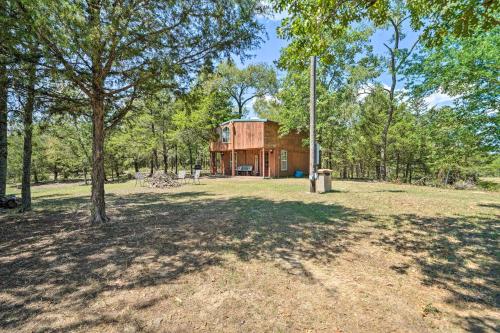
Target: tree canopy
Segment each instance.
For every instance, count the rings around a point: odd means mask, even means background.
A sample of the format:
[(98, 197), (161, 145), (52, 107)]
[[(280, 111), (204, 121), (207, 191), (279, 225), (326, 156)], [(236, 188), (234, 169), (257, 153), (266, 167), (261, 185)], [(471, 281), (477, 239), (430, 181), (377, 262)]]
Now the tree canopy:
[[(0, 3), (0, 102), (0, 195), (5, 194), (6, 181), (21, 182), (24, 209), (30, 209), (30, 182), (57, 181), (75, 178), (91, 184), (91, 223), (107, 222), (104, 184), (143, 172), (148, 176), (158, 172), (174, 172), (200, 165), (207, 170), (210, 161), (209, 142), (218, 139), (217, 126), (226, 120), (257, 115), (280, 123), (280, 134), (309, 131), (309, 56), (317, 56), (317, 139), (321, 147), (321, 166), (332, 168), (337, 177), (364, 178), (441, 186), (476, 180), (481, 175), (498, 173), (500, 134), (498, 111), (499, 84), (498, 80), (499, 54), (498, 3), (493, 1), (405, 1), (401, 0), (351, 1), (275, 0), (268, 3), (255, 0), (165, 1), (145, 0), (8, 0)], [(286, 12), (277, 33), (288, 42), (274, 65), (252, 61), (252, 52), (265, 40), (264, 19), (269, 3), (275, 10)], [(428, 103), (436, 96), (446, 96), (445, 104)]]

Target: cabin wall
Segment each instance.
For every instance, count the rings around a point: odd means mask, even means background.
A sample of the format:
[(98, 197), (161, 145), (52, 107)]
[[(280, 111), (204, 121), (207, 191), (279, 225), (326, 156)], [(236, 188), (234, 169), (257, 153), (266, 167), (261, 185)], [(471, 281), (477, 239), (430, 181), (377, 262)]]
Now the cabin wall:
[(308, 174), (309, 164), (309, 152), (289, 151), (288, 149), (288, 167), (287, 171), (281, 171), (281, 167), (280, 154), (278, 154), (277, 163), (278, 177), (286, 177), (293, 176), (296, 170), (300, 170), (304, 172), (304, 174)]
[[(306, 174), (308, 173), (309, 161), (309, 151), (300, 151), (288, 150), (288, 171), (281, 171), (281, 163), (280, 159), (281, 155), (281, 149), (275, 149), (273, 150), (268, 150), (269, 156), (269, 165), (270, 177), (288, 177), (293, 176), (296, 170), (301, 170)], [(254, 166), (254, 175), (262, 176), (262, 150), (247, 150), (243, 151), (235, 151), (237, 165), (247, 165), (249, 164)], [(222, 165), (219, 167), (223, 168), (225, 175), (229, 176), (231, 175), (230, 160), (231, 152), (224, 152), (221, 161)], [(266, 170), (266, 176), (268, 176), (268, 170)]]
[(217, 141), (210, 142), (210, 151), (230, 151), (234, 148), (235, 150), (254, 149), (262, 148), (263, 144), (263, 138), (264, 122), (234, 122), (223, 126), (220, 128), (229, 127), (230, 129), (230, 143), (223, 143), (219, 137)]
[(238, 150), (245, 149), (255, 149), (263, 147), (263, 134), (264, 122), (234, 122), (234, 149)]
[[(242, 165), (253, 165), (253, 173), (256, 174), (261, 175), (262, 163), (261, 157), (262, 153), (262, 150), (240, 150), (235, 152), (236, 167)], [(231, 171), (229, 160), (230, 162), (231, 151), (225, 152), (222, 157), (224, 173), (226, 175), (231, 175), (232, 169)], [(257, 160), (255, 159), (257, 155)]]
[[(278, 148), (276, 162), (277, 162), (276, 167), (278, 177), (293, 176), (296, 170), (300, 170), (307, 174), (309, 170), (309, 147), (303, 145), (307, 138), (307, 135), (303, 133), (292, 132), (279, 138)], [(286, 171), (281, 171), (281, 150), (287, 150), (288, 154), (288, 167)]]
[[(290, 133), (281, 137), (278, 135), (279, 125), (274, 122), (253, 122), (236, 122), (227, 124), (231, 132), (231, 139), (230, 143), (223, 143), (219, 140), (210, 144), (210, 150), (213, 151), (223, 152), (223, 166), (225, 175), (231, 175), (231, 170), (229, 162), (233, 145), (236, 155), (236, 166), (240, 165), (249, 164), (254, 166), (254, 173), (262, 176), (263, 160), (264, 156), (262, 150), (263, 146), (269, 157), (268, 166), (265, 171), (265, 176), (276, 177), (282, 177), (293, 176), (296, 170), (301, 170), (306, 174), (308, 173), (309, 163), (309, 151), (308, 147), (303, 145), (307, 140), (307, 135), (303, 133)], [(288, 154), (288, 169), (285, 171), (281, 171), (281, 149), (287, 150)]]
[(271, 122), (266, 122), (264, 126), (264, 136), (265, 148), (268, 149), (272, 149), (277, 147), (279, 143), (278, 134), (279, 126), (277, 123)]
[(229, 162), (230, 158), (230, 152), (224, 152), (222, 156), (222, 162), (223, 174), (226, 175), (231, 175), (231, 171)]
[(270, 177), (277, 178), (275, 177), (279, 177), (279, 166), (278, 168), (279, 159), (278, 157), (279, 153), (276, 149), (272, 149), (274, 150), (269, 151), (269, 155), (270, 173)]

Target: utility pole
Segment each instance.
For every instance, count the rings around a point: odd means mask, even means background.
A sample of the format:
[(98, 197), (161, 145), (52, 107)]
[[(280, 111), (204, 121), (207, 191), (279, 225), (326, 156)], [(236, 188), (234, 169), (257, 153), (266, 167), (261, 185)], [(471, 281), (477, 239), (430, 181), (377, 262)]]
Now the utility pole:
[(311, 194), (316, 192), (316, 152), (316, 57), (311, 55), (310, 60), (310, 141), (309, 145), (310, 147), (309, 168), (310, 190)]

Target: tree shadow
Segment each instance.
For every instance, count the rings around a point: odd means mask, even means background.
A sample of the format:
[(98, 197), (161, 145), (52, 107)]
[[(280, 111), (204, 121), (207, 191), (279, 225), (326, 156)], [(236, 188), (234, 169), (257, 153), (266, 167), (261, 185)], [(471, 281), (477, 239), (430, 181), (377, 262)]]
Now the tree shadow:
[(407, 191), (405, 190), (378, 190), (373, 192), (378, 193), (382, 193), (386, 192), (387, 193), (407, 193)]
[[(460, 308), (470, 308), (481, 309), (485, 307), (497, 311), (500, 304), (500, 296), (498, 286), (499, 267), (498, 232), (499, 223), (497, 219), (478, 216), (434, 217), (421, 217), (414, 214), (391, 216), (394, 223), (393, 227), (373, 244), (384, 246), (408, 256), (424, 275), (422, 283), (429, 286), (437, 286), (449, 291), (452, 297), (446, 301)], [(478, 332), (487, 331), (496, 326), (494, 318), (467, 317), (462, 320), (461, 324), (465, 330), (472, 329)], [(407, 267), (403, 270), (399, 267), (390, 267), (399, 273), (405, 274)]]
[[(371, 236), (374, 244), (400, 253), (412, 260), (388, 267), (400, 275), (408, 274), (409, 264), (417, 266), (423, 275), (422, 284), (447, 289), (453, 297), (447, 301), (458, 307), (486, 307), (497, 311), (499, 303), (498, 284), (498, 220), (477, 216), (437, 217), (422, 217), (410, 214), (389, 216), (392, 224), (376, 224), (379, 217), (338, 205), (319, 202), (281, 201), (249, 196), (221, 198), (201, 189), (187, 192), (139, 193), (119, 196), (109, 193), (107, 203), (113, 222), (97, 227), (87, 226), (88, 196), (62, 197), (47, 196), (36, 198), (35, 205), (43, 209), (21, 215), (0, 216), (0, 289), (4, 295), (0, 300), (0, 328), (18, 330), (36, 316), (51, 312), (41, 304), (61, 304), (77, 312), (87, 307), (103, 293), (151, 287), (174, 282), (182, 276), (224, 264), (229, 254), (243, 261), (273, 261), (281, 270), (312, 284), (319, 283), (308, 270), (305, 262), (328, 264), (360, 241)], [(467, 330), (479, 332), (493, 330), (497, 325), (493, 317), (477, 315), (457, 318), (456, 324)], [(62, 328), (40, 327), (40, 331), (53, 332), (96, 327), (104, 323), (116, 323), (116, 319), (103, 316), (91, 319), (85, 319)], [(362, 220), (372, 221), (382, 232), (374, 237), (371, 229), (356, 228), (356, 223)], [(136, 311), (155, 305), (156, 298), (133, 305)]]
[(500, 204), (490, 203), (482, 203), (478, 204), (478, 206), (483, 207), (489, 208), (500, 209)]
[[(113, 219), (111, 223), (96, 227), (85, 225), (86, 213), (81, 210), (72, 212), (67, 208), (83, 205), (88, 201), (88, 197), (58, 198), (49, 197), (37, 199), (37, 206), (58, 208), (57, 214), (48, 209), (12, 218), (4, 218), (0, 226), (0, 288), (10, 301), (0, 302), (0, 327), (13, 329), (18, 328), (46, 310), (40, 303), (57, 304), (64, 302), (65, 306), (76, 309), (83, 309), (104, 292), (142, 288), (172, 282), (185, 274), (202, 271), (211, 266), (222, 265), (228, 253), (242, 260), (273, 260), (283, 270), (312, 283), (316, 283), (304, 265), (304, 261), (328, 263), (356, 242), (369, 235), (369, 231), (353, 231), (350, 226), (366, 216), (360, 212), (340, 206), (321, 203), (305, 203), (301, 201), (275, 201), (251, 196), (217, 199), (210, 193), (201, 191), (174, 193), (139, 193), (120, 196), (108, 194), (108, 207)], [(98, 321), (85, 323), (86, 327), (98, 325)], [(49, 326), (45, 331), (57, 331)]]

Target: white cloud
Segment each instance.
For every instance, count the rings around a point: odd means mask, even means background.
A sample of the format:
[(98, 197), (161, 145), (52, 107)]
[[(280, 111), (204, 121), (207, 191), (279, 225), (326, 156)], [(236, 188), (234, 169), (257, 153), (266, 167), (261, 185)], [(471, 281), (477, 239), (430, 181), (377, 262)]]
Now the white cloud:
[[(445, 93), (439, 92), (435, 92), (430, 95), (424, 98), (424, 102), (426, 103), (428, 108), (431, 108), (435, 106), (439, 106), (452, 105), (453, 101), (458, 97), (451, 96)], [(358, 91), (357, 101), (363, 101), (367, 97), (374, 87), (373, 85), (368, 84), (361, 87)], [(401, 101), (405, 102), (409, 100), (409, 96), (407, 94), (408, 91), (405, 89), (396, 89), (396, 93), (398, 93)], [(390, 86), (382, 82), (383, 89), (389, 90)]]
[(438, 92), (436, 92), (424, 98), (425, 103), (430, 107), (437, 106), (447, 105), (451, 105), (455, 97), (453, 97), (444, 93)]

